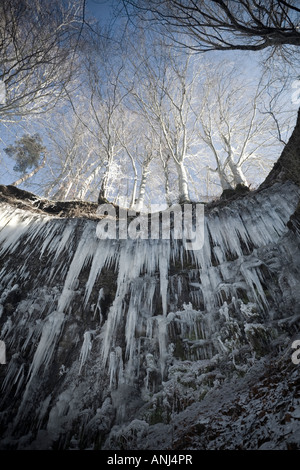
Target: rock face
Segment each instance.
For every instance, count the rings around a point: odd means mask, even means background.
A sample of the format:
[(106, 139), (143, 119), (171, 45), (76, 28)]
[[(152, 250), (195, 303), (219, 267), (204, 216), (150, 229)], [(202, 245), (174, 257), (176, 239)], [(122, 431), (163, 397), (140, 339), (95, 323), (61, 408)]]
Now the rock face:
[[(283, 152), (281, 171), (276, 167), (269, 177), (269, 182), (254, 192), (248, 192), (205, 208), (203, 249), (188, 251), (181, 239), (133, 240), (102, 240), (98, 238), (95, 205), (74, 203), (61, 207), (23, 192), (2, 186), (0, 205), (0, 338), (6, 345), (7, 364), (0, 365), (1, 393), (0, 399), (1, 449), (161, 449), (300, 448), (300, 420), (299, 366), (291, 362), (291, 342), (297, 337), (300, 313), (299, 188), (297, 178), (288, 178), (288, 159)], [(292, 139), (300, 132), (298, 122)]]

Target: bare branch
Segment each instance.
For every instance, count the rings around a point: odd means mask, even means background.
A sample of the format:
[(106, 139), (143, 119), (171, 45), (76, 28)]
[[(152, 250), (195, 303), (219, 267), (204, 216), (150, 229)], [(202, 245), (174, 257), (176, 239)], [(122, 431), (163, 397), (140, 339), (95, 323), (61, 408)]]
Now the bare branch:
[(268, 48), (276, 48), (283, 45), (300, 46), (300, 34), (297, 15), (300, 9), (296, 5), (296, 1), (270, 0), (244, 0), (239, 2), (226, 0), (208, 0), (204, 2), (197, 2), (190, 0), (122, 0), (127, 12), (131, 15), (135, 13), (141, 19), (163, 27), (173, 39), (180, 44), (199, 52), (214, 50), (249, 50), (256, 51)]

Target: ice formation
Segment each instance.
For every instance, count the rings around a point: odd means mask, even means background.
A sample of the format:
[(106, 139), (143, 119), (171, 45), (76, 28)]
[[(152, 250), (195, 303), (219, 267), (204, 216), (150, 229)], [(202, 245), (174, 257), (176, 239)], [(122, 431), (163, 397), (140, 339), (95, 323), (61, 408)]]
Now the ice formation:
[[(276, 333), (274, 323), (285, 318), (295, 300), (291, 293), (299, 278), (295, 249), (297, 242), (288, 231), (287, 224), (299, 201), (299, 188), (291, 182), (275, 184), (271, 187), (205, 212), (205, 240), (202, 250), (186, 250), (181, 240), (100, 240), (96, 233), (97, 221), (84, 219), (67, 219), (24, 210), (2, 203), (0, 221), (0, 339), (6, 343), (7, 362), (1, 388), (1, 419), (6, 429), (1, 440), (3, 448), (37, 448), (108, 447), (121, 437), (123, 428), (143, 434), (153, 422), (167, 422), (173, 414), (198, 401), (212, 388), (217, 387), (226, 377), (220, 368), (215, 368), (225, 357), (233, 371), (247, 370), (258, 355), (262, 355)], [(277, 301), (285, 298), (286, 313)]]

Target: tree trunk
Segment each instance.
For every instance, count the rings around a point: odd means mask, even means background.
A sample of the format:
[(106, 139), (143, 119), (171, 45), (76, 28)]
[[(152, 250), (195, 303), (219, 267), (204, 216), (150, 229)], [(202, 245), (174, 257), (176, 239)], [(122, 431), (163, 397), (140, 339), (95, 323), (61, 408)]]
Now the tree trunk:
[(66, 183), (66, 181), (64, 181), (61, 183), (59, 188), (52, 197), (51, 199), (58, 201), (60, 200), (61, 201), (66, 200), (71, 189), (73, 184), (73, 182), (72, 180), (68, 182), (68, 179)]
[(181, 203), (185, 203), (190, 202), (187, 173), (183, 161), (182, 161), (178, 163), (176, 161), (176, 165), (178, 177), (179, 201)]
[(226, 175), (224, 171), (220, 168), (219, 167), (217, 171), (220, 181), (222, 190), (233, 189), (232, 185), (230, 184)]
[(135, 207), (137, 211), (141, 211), (143, 207), (144, 204), (145, 194), (146, 185), (148, 173), (149, 173), (148, 170), (150, 163), (150, 161), (149, 161), (144, 164), (143, 165), (142, 172), (141, 181), (139, 189), (139, 194), (136, 203)]
[(46, 160), (46, 154), (43, 159), (42, 163), (29, 173), (25, 174), (20, 178), (11, 184), (13, 186), (18, 186), (26, 181), (30, 178), (32, 177), (40, 170), (45, 166)]
[(104, 202), (102, 201), (107, 201), (108, 184), (109, 176), (109, 164), (108, 164), (105, 170), (105, 172), (103, 176), (100, 189), (98, 199), (98, 203), (100, 204)]
[(234, 186), (238, 186), (236, 185), (241, 184), (247, 186), (248, 186), (248, 183), (244, 174), (242, 170), (241, 166), (237, 165), (230, 157), (228, 162), (229, 166), (234, 178)]
[(164, 168), (165, 184), (165, 194), (166, 202), (169, 207), (173, 204), (172, 203), (170, 192), (169, 178), (168, 169), (167, 167)]
[(131, 208), (133, 209), (134, 208), (136, 199), (137, 185), (138, 180), (137, 175), (135, 175), (131, 198), (130, 207)]
[(92, 183), (97, 177), (100, 170), (100, 167), (97, 167), (86, 179), (82, 185), (82, 186), (77, 195), (77, 198), (83, 200), (85, 197)]

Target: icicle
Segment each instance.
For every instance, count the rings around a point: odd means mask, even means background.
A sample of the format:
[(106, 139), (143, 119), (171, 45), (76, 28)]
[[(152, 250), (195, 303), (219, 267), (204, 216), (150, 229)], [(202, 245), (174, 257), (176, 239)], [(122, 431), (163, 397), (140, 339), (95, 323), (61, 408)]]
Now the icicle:
[(96, 240), (96, 237), (91, 229), (91, 224), (86, 224), (86, 225), (80, 239), (78, 246), (74, 255), (67, 274), (62, 293), (59, 299), (57, 309), (60, 311), (64, 311), (68, 306), (70, 302), (72, 297), (75, 284), (81, 271), (87, 262), (89, 261), (93, 254)]
[(7, 251), (13, 253), (18, 247), (22, 239), (22, 237), (28, 230), (34, 217), (32, 214), (25, 213), (24, 215), (22, 211), (9, 208), (6, 212), (5, 209), (0, 221), (0, 244), (1, 246), (0, 255), (2, 255)]
[[(164, 383), (172, 374), (188, 381), (192, 375), (198, 394), (203, 380), (200, 364), (193, 368), (192, 360), (211, 361), (216, 348), (221, 356), (231, 353), (236, 344), (226, 336), (234, 319), (250, 321), (244, 334), (261, 334), (261, 340), (268, 339), (260, 324), (254, 324), (256, 310), (268, 306), (264, 275), (266, 260), (260, 261), (260, 254), (267, 245), (274, 246), (288, 231), (286, 224), (298, 204), (299, 190), (288, 184), (282, 195), (278, 189), (268, 190), (268, 198), (260, 191), (208, 211), (205, 220), (205, 243), (202, 250), (185, 252), (182, 240), (99, 240), (96, 236), (96, 221), (56, 218), (35, 214), (1, 205), (3, 211), (0, 215), (0, 251), (3, 261), (0, 271), (1, 292), (0, 309), (2, 316), (2, 336), (9, 346), (18, 347), (21, 357), (10, 361), (3, 384), (5, 396), (16, 388), (16, 393), (24, 393), (15, 424), (16, 430), (21, 418), (31, 411), (31, 392), (42, 388), (43, 372), (52, 362), (66, 320), (74, 323), (72, 315), (73, 298), (76, 293), (83, 319), (81, 326), (75, 321), (76, 338), (82, 324), (97, 328), (97, 336), (101, 340), (100, 355), (96, 368), (88, 359), (91, 352), (94, 329), (85, 331), (78, 356), (77, 367), (61, 364), (55, 366), (60, 381), (70, 384), (74, 379), (83, 383), (76, 375), (84, 370), (94, 378), (99, 373), (98, 380), (106, 373), (115, 406), (122, 406), (126, 417), (126, 394), (144, 378), (147, 394), (164, 393), (167, 388)], [(72, 386), (68, 390), (52, 397), (56, 402), (49, 414), (49, 429), (58, 440), (57, 424), (64, 426), (70, 417), (69, 411), (82, 392), (78, 390), (74, 399)], [(37, 305), (30, 297), (20, 302), (12, 302), (7, 318), (3, 318), (3, 308), (13, 291), (17, 282), (22, 288), (24, 278), (33, 286), (30, 295), (44, 297)], [(105, 269), (115, 270), (116, 285), (109, 293), (113, 300), (102, 326), (101, 301), (109, 288), (107, 278), (104, 285), (98, 285)], [(44, 401), (34, 417), (39, 424), (50, 408), (51, 396), (43, 397)], [(293, 256), (297, 242), (294, 246), (277, 248), (281, 255)], [(296, 291), (297, 276), (285, 275), (285, 282)], [(22, 252), (22, 266), (17, 271), (12, 258)], [(246, 305), (240, 301), (244, 291), (251, 301)], [(182, 384), (174, 381), (172, 386), (179, 394)], [(169, 266), (172, 260), (175, 273), (171, 278)], [(34, 356), (26, 376), (27, 362)], [(32, 267), (37, 270), (36, 280), (32, 274)], [(274, 273), (280, 269), (280, 263), (274, 266)], [(178, 371), (184, 363), (186, 373)], [(23, 355), (26, 359), (26, 364), (20, 364)], [(183, 299), (187, 302), (178, 312)], [(52, 287), (57, 279), (59, 288)], [(175, 269), (181, 263), (182, 271)], [(220, 323), (219, 315), (226, 319)], [(240, 367), (238, 354), (236, 367)], [(39, 257), (43, 263), (38, 268)], [(202, 313), (196, 309), (201, 305)], [(32, 263), (32, 256), (38, 261)], [(284, 289), (284, 283), (277, 288)]]
[(114, 301), (108, 313), (108, 317), (101, 335), (102, 336), (101, 353), (102, 360), (104, 365), (107, 363), (107, 360), (111, 351), (114, 346), (117, 329), (120, 320), (123, 316), (124, 312), (124, 304), (123, 300), (125, 296), (127, 291), (127, 286), (124, 284), (120, 284), (118, 288)]
[(109, 384), (110, 389), (118, 388), (116, 387), (123, 383), (124, 383), (124, 369), (122, 355), (122, 350), (120, 347), (116, 347), (114, 351), (111, 351), (109, 361), (109, 369), (108, 371), (110, 379), (110, 386)]
[(101, 300), (103, 300), (105, 296), (104, 294), (104, 290), (102, 287), (99, 292), (96, 305), (94, 311), (94, 318), (93, 316), (94, 320), (98, 310), (99, 316), (99, 321), (101, 327), (103, 319), (102, 315), (102, 312), (100, 304)]
[(14, 384), (17, 384), (17, 387), (15, 392), (15, 396), (18, 396), (19, 391), (21, 388), (25, 379), (25, 364), (21, 364), (21, 365), (17, 374), (14, 380)]
[(19, 357), (18, 353), (14, 355), (13, 356), (9, 362), (5, 378), (4, 379), (1, 388), (1, 392), (6, 392), (6, 391), (10, 392), (10, 390), (14, 383), (16, 383), (18, 375), (20, 370), (19, 366), (17, 362)]
[(149, 395), (150, 390), (149, 385), (150, 387), (150, 374), (156, 373), (157, 372), (157, 368), (155, 364), (154, 356), (150, 353), (146, 354), (146, 371), (145, 386), (146, 396), (147, 394), (149, 399)]
[(167, 315), (167, 300), (168, 282), (169, 260), (169, 256), (170, 244), (162, 243), (160, 246), (159, 261), (160, 283), (160, 289), (162, 301), (163, 316), (166, 317)]
[(86, 284), (85, 295), (85, 305), (87, 305), (94, 285), (97, 278), (101, 273), (102, 270), (105, 265), (110, 265), (116, 256), (118, 249), (118, 245), (114, 245), (110, 240), (99, 240), (95, 251), (93, 254), (93, 259), (91, 267), (89, 272), (89, 276), (88, 280)]
[(84, 334), (84, 339), (80, 353), (79, 362), (80, 360), (79, 375), (81, 374), (81, 371), (87, 359), (92, 348), (92, 338), (94, 331), (86, 331)]
[(229, 319), (229, 311), (228, 306), (226, 300), (223, 305), (219, 310), (220, 315), (224, 316), (226, 321), (229, 321), (230, 317)]
[(158, 325), (158, 339), (160, 358), (161, 376), (163, 381), (164, 377), (166, 364), (167, 354), (166, 342), (167, 324), (166, 318), (163, 316), (159, 316), (157, 317), (156, 317)]
[(46, 369), (52, 359), (52, 356), (55, 350), (56, 342), (60, 335), (61, 331), (65, 318), (63, 312), (53, 311), (47, 318), (43, 326), (41, 338), (33, 358), (32, 363), (29, 370), (28, 375), (32, 377), (38, 372), (42, 365)]

